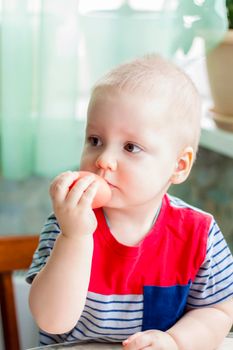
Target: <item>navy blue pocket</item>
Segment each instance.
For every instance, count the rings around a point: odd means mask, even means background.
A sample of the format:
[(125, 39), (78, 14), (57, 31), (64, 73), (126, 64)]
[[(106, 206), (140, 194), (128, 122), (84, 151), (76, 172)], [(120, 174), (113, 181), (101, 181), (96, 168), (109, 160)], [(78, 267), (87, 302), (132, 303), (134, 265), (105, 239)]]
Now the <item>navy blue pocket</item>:
[(154, 329), (165, 331), (175, 324), (179, 318), (183, 315), (188, 295), (190, 284), (186, 285), (177, 285), (168, 287), (146, 286), (144, 288), (144, 301), (143, 324), (143, 330)]

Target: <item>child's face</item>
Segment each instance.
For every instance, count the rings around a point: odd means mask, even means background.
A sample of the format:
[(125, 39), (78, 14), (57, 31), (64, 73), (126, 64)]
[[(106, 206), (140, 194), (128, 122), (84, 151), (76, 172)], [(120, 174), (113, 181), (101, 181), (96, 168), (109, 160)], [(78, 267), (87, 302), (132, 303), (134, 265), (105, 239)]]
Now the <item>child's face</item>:
[(126, 93), (113, 91), (101, 94), (97, 94), (92, 100), (88, 113), (86, 136), (84, 148), (81, 161), (81, 170), (91, 171), (101, 176), (109, 183), (112, 190), (112, 198), (106, 207), (119, 208), (146, 205), (156, 205), (166, 191), (171, 183), (171, 177), (173, 174), (177, 157), (177, 150), (174, 143), (174, 131), (170, 125), (165, 120), (165, 112), (166, 106), (153, 102), (153, 106), (141, 96), (136, 97)]

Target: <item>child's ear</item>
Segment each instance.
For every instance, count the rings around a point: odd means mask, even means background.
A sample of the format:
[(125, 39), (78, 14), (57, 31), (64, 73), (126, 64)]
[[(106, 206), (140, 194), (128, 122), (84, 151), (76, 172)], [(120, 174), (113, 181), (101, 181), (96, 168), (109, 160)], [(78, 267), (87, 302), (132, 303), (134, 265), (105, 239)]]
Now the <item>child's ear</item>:
[(189, 146), (190, 147), (186, 147), (182, 152), (176, 162), (174, 171), (172, 175), (171, 180), (172, 184), (179, 184), (185, 181), (187, 178), (189, 174), (192, 167), (193, 162), (194, 158), (194, 153), (193, 148)]

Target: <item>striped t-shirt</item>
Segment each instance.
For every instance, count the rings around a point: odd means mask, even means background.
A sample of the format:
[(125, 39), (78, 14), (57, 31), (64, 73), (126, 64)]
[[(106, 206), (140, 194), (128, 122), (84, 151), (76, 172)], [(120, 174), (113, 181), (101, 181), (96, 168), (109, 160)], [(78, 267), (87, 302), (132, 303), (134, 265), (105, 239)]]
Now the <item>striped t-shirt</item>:
[[(219, 228), (211, 215), (189, 205), (177, 198), (165, 195), (156, 221), (148, 234), (137, 246), (129, 247), (118, 242), (111, 233), (107, 223), (102, 209), (95, 209), (98, 225), (94, 235), (94, 248), (90, 281), (85, 306), (81, 316), (76, 325), (70, 332), (58, 335), (53, 335), (40, 331), (40, 337), (41, 345), (65, 342), (76, 342), (90, 340), (104, 342), (120, 342), (136, 332), (151, 329), (167, 330), (181, 318), (187, 307), (191, 308), (208, 307), (233, 297), (233, 259), (226, 242)], [(27, 275), (27, 280), (30, 284), (35, 276), (45, 264), (52, 250), (57, 236), (60, 232), (59, 225), (53, 213), (48, 219), (41, 234), (39, 245), (34, 255), (33, 261)]]

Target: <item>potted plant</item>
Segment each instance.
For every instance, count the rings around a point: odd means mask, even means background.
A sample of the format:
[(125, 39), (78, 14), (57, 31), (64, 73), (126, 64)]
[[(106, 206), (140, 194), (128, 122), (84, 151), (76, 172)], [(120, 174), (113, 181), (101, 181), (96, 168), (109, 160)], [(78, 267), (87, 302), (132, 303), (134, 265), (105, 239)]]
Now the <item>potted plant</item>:
[(226, 4), (228, 16), (229, 29), (226, 34), (223, 40), (220, 44), (207, 54), (207, 69), (209, 80), (210, 88), (214, 104), (211, 113), (213, 118), (218, 127), (233, 132), (233, 0), (226, 0)]

